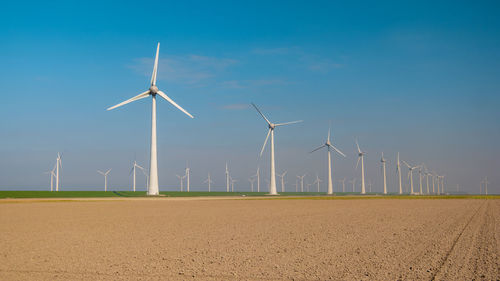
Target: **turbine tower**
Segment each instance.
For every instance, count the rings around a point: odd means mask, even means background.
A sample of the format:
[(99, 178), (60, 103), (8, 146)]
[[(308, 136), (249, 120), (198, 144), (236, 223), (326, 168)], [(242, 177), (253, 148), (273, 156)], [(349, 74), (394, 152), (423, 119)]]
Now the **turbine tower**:
[(386, 173), (386, 158), (385, 160), (384, 155), (382, 151), (381, 161), (382, 165), (383, 181), (383, 193), (386, 194), (387, 194), (387, 190)]
[(304, 177), (307, 175), (305, 174), (301, 176), (297, 176), (298, 180), (299, 178), (301, 182), (301, 192), (304, 192), (304, 187), (303, 189), (304, 185)]
[(342, 192), (345, 192), (345, 182), (346, 178), (342, 179), (344, 180), (339, 180), (339, 182), (342, 182)]
[(214, 182), (211, 180), (210, 173), (208, 173), (208, 177), (207, 180), (206, 180), (203, 182), (208, 184), (208, 192), (211, 192), (211, 184)]
[(230, 178), (229, 174), (228, 165), (226, 161), (226, 168), (225, 172), (226, 182), (226, 192), (229, 192), (230, 184)]
[(60, 173), (59, 171), (61, 167), (62, 169), (62, 159), (60, 153), (57, 154), (56, 163), (56, 192), (60, 191), (59, 190), (60, 182)]
[(136, 192), (136, 168), (138, 168), (142, 170), (144, 170), (144, 168), (137, 164), (135, 160), (132, 168), (129, 174), (132, 173), (133, 173), (133, 192)]
[(279, 177), (281, 178), (281, 192), (285, 192), (285, 187), (284, 176), (286, 175), (287, 171), (285, 171), (280, 175), (279, 173), (278, 176)]
[(485, 195), (488, 195), (488, 188), (487, 190), (488, 184), (489, 183), (486, 176), (483, 181), (480, 183), (484, 184), (485, 188), (484, 191), (485, 189)]
[(267, 142), (269, 135), (271, 135), (270, 162), (270, 178), (269, 195), (278, 195), (276, 187), (275, 168), (274, 144), (274, 130), (276, 127), (302, 122), (302, 120), (283, 123), (275, 124), (270, 122), (264, 115), (257, 107), (256, 105), (252, 103), (253, 106), (263, 118), (267, 122), (269, 130), (264, 143), (261, 150), (260, 155), (261, 157)]
[(398, 175), (399, 191), (400, 196), (403, 192), (402, 188), (401, 171), (399, 155), (399, 151), (397, 154), (397, 161), (396, 172)]
[(310, 152), (311, 153), (312, 153), (324, 147), (327, 147), (328, 165), (328, 187), (327, 194), (331, 195), (332, 194), (333, 194), (332, 171), (331, 150), (332, 149), (344, 157), (346, 157), (346, 155), (339, 150), (334, 146), (331, 144), (330, 137), (330, 129), (329, 127), (327, 139), (325, 144), (317, 148)]
[(190, 117), (194, 118), (193, 116), (181, 107), (170, 98), (164, 92), (160, 91), (156, 85), (157, 77), (158, 63), (159, 51), (160, 43), (158, 43), (157, 48), (153, 71), (151, 79), (151, 84), (150, 88), (146, 91), (123, 102), (109, 108), (106, 110), (111, 110), (115, 108), (119, 107), (132, 102), (138, 100), (151, 96), (152, 98), (152, 112), (151, 135), (151, 143), (150, 160), (148, 189), (147, 194), (150, 195), (159, 195), (158, 175), (157, 158), (157, 145), (156, 122), (156, 96), (158, 95), (167, 101)]
[(183, 189), (183, 181), (186, 176), (187, 175), (182, 176), (178, 175), (175, 176), (178, 177), (180, 181), (180, 190), (182, 193)]
[(422, 165), (420, 165), (419, 170), (419, 183), (420, 195), (424, 194), (423, 193), (422, 186)]
[(364, 165), (364, 156), (366, 153), (360, 150), (360, 149), (357, 139), (356, 142), (358, 153), (358, 159), (356, 167), (357, 170), (357, 168), (361, 159), (361, 194), (365, 194), (366, 193), (365, 184)]
[(97, 172), (104, 176), (105, 182), (104, 191), (107, 192), (107, 177), (109, 173), (112, 170), (110, 169), (105, 172), (103, 172), (99, 170), (97, 170)]
[(257, 192), (260, 192), (260, 168), (258, 165), (256, 173), (254, 176), (256, 177), (257, 181)]
[(53, 166), (55, 167), (51, 170), (44, 173), (45, 174), (49, 174), (50, 176), (50, 190), (52, 193), (53, 189), (53, 180), (55, 177), (56, 176), (54, 170), (55, 172), (56, 166)]
[(190, 168), (188, 167), (188, 163), (186, 163), (185, 175), (186, 179), (186, 188), (187, 192), (190, 192)]
[(317, 191), (319, 194), (320, 190), (320, 183), (321, 181), (318, 175), (319, 174), (316, 174), (316, 178), (314, 182), (313, 183), (313, 184), (317, 184)]
[(408, 173), (408, 177), (410, 181), (410, 194), (414, 195), (413, 182), (413, 173), (412, 175), (413, 170), (419, 168), (419, 166), (413, 166), (413, 167), (408, 164), (408, 163), (403, 160), (402, 162), (407, 166), (409, 170)]
[(231, 180), (231, 192), (234, 192), (234, 183), (238, 181), (236, 179), (235, 181), (232, 177), (230, 180)]
[(251, 192), (254, 192), (254, 183), (256, 179), (256, 178), (251, 177), (248, 179), (251, 184)]
[(356, 178), (353, 178), (353, 180), (349, 180), (349, 183), (353, 184), (352, 185), (352, 192), (354, 193), (355, 192), (355, 188)]

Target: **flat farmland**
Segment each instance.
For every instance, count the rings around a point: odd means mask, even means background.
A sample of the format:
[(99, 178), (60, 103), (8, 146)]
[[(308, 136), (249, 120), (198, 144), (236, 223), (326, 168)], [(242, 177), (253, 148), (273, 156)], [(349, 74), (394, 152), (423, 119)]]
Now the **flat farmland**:
[(499, 280), (500, 232), (500, 199), (394, 199), (318, 200), (306, 199), (282, 200), (249, 198), (245, 199), (217, 198), (109, 198), (111, 199), (7, 200), (0, 201), (0, 280), (331, 280)]

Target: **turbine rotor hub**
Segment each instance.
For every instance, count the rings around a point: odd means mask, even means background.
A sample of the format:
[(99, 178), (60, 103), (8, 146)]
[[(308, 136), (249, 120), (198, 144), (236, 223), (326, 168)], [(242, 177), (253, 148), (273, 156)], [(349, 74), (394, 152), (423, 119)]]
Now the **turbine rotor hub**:
[(149, 89), (152, 95), (155, 95), (159, 90), (157, 86), (154, 85), (149, 88)]
[(273, 130), (274, 128), (275, 130), (276, 125), (274, 123), (270, 123), (272, 124), (269, 124), (269, 128)]

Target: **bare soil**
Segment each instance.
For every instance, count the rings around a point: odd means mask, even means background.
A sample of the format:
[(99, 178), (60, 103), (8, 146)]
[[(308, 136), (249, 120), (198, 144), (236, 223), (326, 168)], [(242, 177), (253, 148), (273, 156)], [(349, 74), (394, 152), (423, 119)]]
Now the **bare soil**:
[(153, 200), (143, 200), (29, 201), (0, 202), (0, 280), (288, 280), (499, 280), (500, 232), (500, 200), (459, 199), (455, 200), (396, 200), (392, 199), (362, 200), (172, 200), (164, 198)]

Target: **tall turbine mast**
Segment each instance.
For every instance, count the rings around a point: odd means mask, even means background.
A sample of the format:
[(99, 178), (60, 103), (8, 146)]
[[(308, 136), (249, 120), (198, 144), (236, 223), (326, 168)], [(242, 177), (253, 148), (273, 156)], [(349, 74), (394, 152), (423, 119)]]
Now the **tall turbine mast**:
[(387, 194), (387, 190), (386, 173), (386, 158), (385, 160), (384, 155), (382, 151), (381, 161), (382, 165), (383, 181), (383, 193), (386, 194)]
[(157, 145), (156, 122), (156, 96), (158, 95), (167, 101), (190, 117), (194, 118), (193, 116), (181, 107), (176, 103), (156, 86), (159, 54), (160, 43), (158, 43), (157, 48), (151, 80), (151, 84), (150, 88), (146, 91), (123, 102), (109, 108), (106, 110), (111, 110), (115, 108), (119, 107), (132, 102), (138, 100), (151, 96), (152, 98), (151, 144), (148, 190), (147, 193), (149, 195), (159, 195), (158, 177), (157, 156)]
[(211, 192), (211, 184), (214, 182), (211, 180), (210, 173), (208, 173), (208, 177), (207, 180), (204, 181), (204, 183), (208, 183), (208, 192)]
[(275, 164), (274, 141), (274, 129), (277, 127), (297, 123), (302, 122), (302, 120), (283, 123), (276, 124), (269, 121), (262, 112), (258, 109), (256, 105), (252, 103), (253, 106), (266, 122), (267, 122), (269, 130), (264, 143), (261, 150), (260, 155), (261, 157), (267, 142), (269, 135), (271, 135), (270, 154), (270, 176), (269, 195), (278, 195), (276, 187)]
[(358, 159), (356, 167), (357, 170), (357, 168), (361, 159), (361, 194), (365, 194), (366, 192), (365, 185), (365, 181), (364, 162), (364, 156), (366, 153), (360, 150), (360, 149), (357, 139), (356, 142), (358, 153)]
[(338, 153), (344, 157), (346, 157), (346, 155), (339, 150), (334, 146), (331, 144), (330, 137), (330, 129), (329, 127), (327, 139), (324, 145), (321, 146), (317, 148), (310, 152), (311, 153), (312, 153), (324, 147), (328, 148), (327, 149), (328, 163), (328, 187), (327, 194), (331, 195), (333, 192), (332, 171), (331, 148), (332, 149), (334, 150)]
[(285, 171), (280, 175), (279, 173), (278, 176), (279, 177), (281, 178), (281, 192), (285, 192), (285, 187), (284, 176), (286, 175), (287, 171)]
[(228, 165), (226, 161), (226, 168), (225, 172), (226, 182), (226, 192), (229, 192), (230, 186), (230, 178), (229, 174)]
[(300, 179), (301, 185), (301, 192), (304, 192), (304, 177), (307, 175), (305, 174), (301, 176), (297, 176), (298, 179)]
[(419, 168), (419, 166), (413, 166), (413, 167), (408, 164), (408, 163), (403, 160), (402, 162), (407, 166), (409, 170), (408, 173), (408, 178), (410, 181), (410, 194), (414, 195), (413, 182), (413, 173), (412, 175), (413, 170)]
[(107, 177), (109, 173), (112, 170), (110, 169), (105, 172), (103, 172), (99, 170), (97, 172), (104, 176), (105, 182), (105, 184), (104, 191), (107, 192)]
[(62, 161), (60, 153), (57, 154), (56, 163), (56, 192), (60, 191), (59, 190), (60, 182), (60, 168), (62, 168)]
[(190, 192), (190, 168), (188, 167), (188, 163), (186, 162), (185, 176), (186, 178), (186, 188), (187, 192)]
[(400, 196), (403, 192), (402, 188), (401, 171), (400, 163), (399, 152), (397, 154), (397, 163), (396, 172), (398, 175), (399, 191)]

